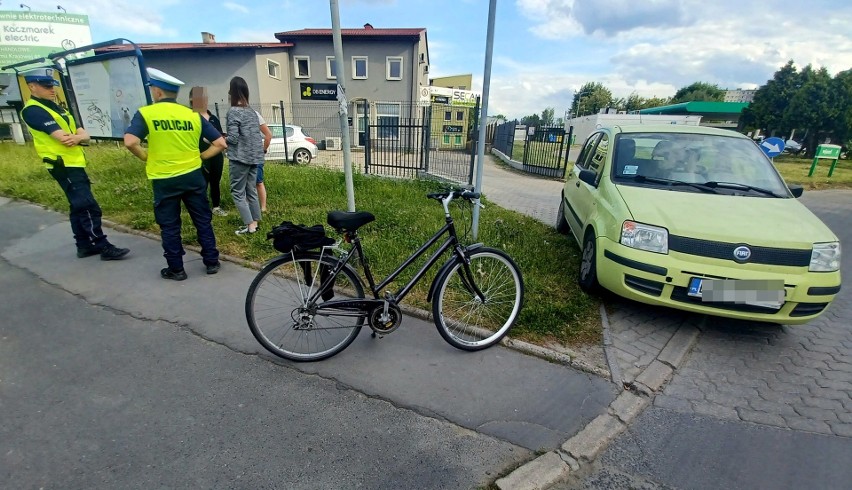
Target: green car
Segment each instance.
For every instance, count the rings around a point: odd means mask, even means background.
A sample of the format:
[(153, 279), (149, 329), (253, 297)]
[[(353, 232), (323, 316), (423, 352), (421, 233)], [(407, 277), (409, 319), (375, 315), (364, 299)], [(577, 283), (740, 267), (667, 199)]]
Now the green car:
[(802, 195), (801, 186), (787, 186), (763, 151), (747, 137), (732, 131), (696, 126), (674, 125), (630, 125), (598, 128), (586, 141), (576, 162), (566, 175), (556, 226), (561, 233), (572, 233), (583, 252), (578, 282), (587, 293), (602, 287), (624, 297), (645, 303), (712, 315), (785, 324), (803, 324), (822, 314), (840, 290), (840, 241), (833, 232), (795, 198)]

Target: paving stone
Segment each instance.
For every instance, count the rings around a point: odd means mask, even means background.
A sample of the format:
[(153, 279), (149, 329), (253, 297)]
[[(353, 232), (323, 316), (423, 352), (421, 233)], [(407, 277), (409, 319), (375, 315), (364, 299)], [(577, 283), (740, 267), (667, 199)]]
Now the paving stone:
[(811, 407), (803, 405), (792, 405), (792, 408), (802, 417), (818, 421), (838, 421), (837, 415), (834, 410), (828, 410), (821, 408)]
[(722, 406), (718, 404), (705, 401), (696, 401), (692, 403), (694, 411), (698, 414), (711, 416), (724, 419), (738, 419), (739, 417), (735, 409), (731, 407)]
[(833, 434), (840, 436), (852, 438), (852, 423), (838, 423), (828, 422)]
[(687, 400), (677, 397), (664, 394), (658, 395), (654, 398), (654, 406), (660, 408), (668, 409), (684, 413), (691, 413), (694, 411), (691, 403)]
[(705, 400), (706, 392), (694, 386), (690, 385), (673, 382), (665, 388), (664, 393), (665, 395), (692, 400)]
[(736, 411), (742, 420), (755, 423), (786, 428), (787, 424), (782, 416), (775, 414), (752, 410), (752, 409), (742, 407), (738, 407)]
[(826, 388), (841, 391), (848, 393), (852, 393), (852, 383), (847, 382), (843, 381), (830, 380), (826, 379), (817, 379), (816, 382), (819, 387)]
[(782, 416), (798, 416), (794, 409), (789, 405), (786, 404), (767, 401), (761, 399), (755, 400), (749, 400), (749, 406), (754, 410), (769, 413), (778, 414)]
[(783, 416), (789, 428), (795, 430), (800, 430), (824, 434), (833, 434), (830, 426), (825, 421), (814, 420), (801, 417)]
[(839, 411), (843, 411), (844, 407), (841, 401), (824, 398), (820, 398), (804, 396), (803, 399), (804, 405), (811, 407), (818, 408), (826, 410)]

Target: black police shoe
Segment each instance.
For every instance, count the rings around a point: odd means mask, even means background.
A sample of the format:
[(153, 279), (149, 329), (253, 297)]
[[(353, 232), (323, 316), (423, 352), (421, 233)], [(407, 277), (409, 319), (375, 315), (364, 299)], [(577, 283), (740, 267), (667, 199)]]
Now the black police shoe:
[(165, 279), (169, 279), (177, 281), (183, 281), (188, 277), (184, 269), (179, 270), (181, 271), (174, 271), (167, 267), (161, 270), (161, 277)]
[(216, 262), (215, 264), (210, 265), (206, 265), (206, 273), (209, 274), (215, 274), (220, 270), (221, 266), (220, 262)]
[(101, 254), (103, 248), (93, 247), (77, 247), (77, 257), (80, 258), (90, 257), (91, 256)]
[(104, 247), (100, 253), (101, 257), (101, 260), (117, 260), (121, 259), (128, 254), (130, 250), (127, 248), (118, 248), (111, 244)]

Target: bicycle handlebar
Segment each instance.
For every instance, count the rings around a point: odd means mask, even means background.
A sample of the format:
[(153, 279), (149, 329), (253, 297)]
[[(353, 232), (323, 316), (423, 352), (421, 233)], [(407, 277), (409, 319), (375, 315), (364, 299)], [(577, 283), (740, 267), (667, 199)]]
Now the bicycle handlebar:
[(438, 193), (430, 193), (426, 196), (431, 199), (435, 199), (441, 201), (452, 195), (451, 199), (458, 197), (470, 201), (480, 198), (481, 194), (468, 189), (457, 187), (450, 187)]

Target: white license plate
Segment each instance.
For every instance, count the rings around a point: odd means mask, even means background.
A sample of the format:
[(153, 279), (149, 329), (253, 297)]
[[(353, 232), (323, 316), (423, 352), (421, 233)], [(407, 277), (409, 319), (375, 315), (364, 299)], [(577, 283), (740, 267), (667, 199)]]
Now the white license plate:
[(730, 303), (751, 305), (776, 310), (781, 308), (785, 301), (785, 291), (783, 281), (777, 280), (719, 280), (694, 277), (690, 279), (688, 290), (688, 296), (701, 298), (703, 302)]

